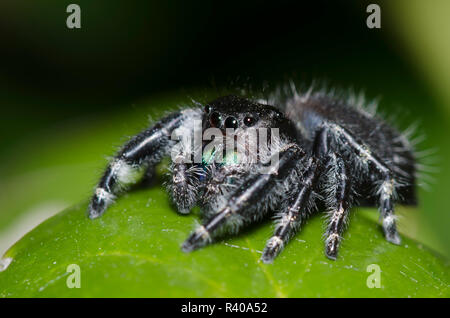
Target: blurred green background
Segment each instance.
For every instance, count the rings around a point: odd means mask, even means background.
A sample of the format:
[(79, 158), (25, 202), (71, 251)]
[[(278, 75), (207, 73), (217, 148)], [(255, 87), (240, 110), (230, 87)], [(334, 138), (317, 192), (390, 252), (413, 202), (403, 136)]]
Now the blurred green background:
[[(309, 84), (313, 79), (326, 80), (330, 85), (364, 91), (369, 99), (380, 98), (380, 110), (389, 117), (394, 116), (399, 128), (406, 128), (411, 122), (419, 122), (419, 132), (427, 137), (418, 146), (419, 151), (435, 151), (426, 163), (430, 168), (429, 188), (420, 188), (420, 205), (409, 219), (401, 220), (414, 237), (449, 258), (450, 236), (450, 139), (450, 2), (436, 0), (431, 3), (424, 1), (311, 1), (305, 4), (280, 0), (270, 4), (253, 1), (221, 4), (210, 1), (93, 1), (7, 0), (0, 2), (0, 253), (17, 239), (17, 235), (49, 216), (88, 197), (105, 163), (105, 155), (113, 155), (115, 147), (125, 140), (123, 136), (135, 133), (147, 124), (147, 115), (158, 116), (163, 111), (150, 105), (167, 105), (171, 107), (188, 102), (191, 96), (197, 96), (237, 82), (246, 82), (258, 86), (265, 82), (276, 84), (291, 78)], [(66, 24), (66, 6), (74, 2), (81, 6), (81, 29), (67, 29)], [(378, 3), (381, 7), (381, 29), (369, 29), (366, 25), (368, 3)]]

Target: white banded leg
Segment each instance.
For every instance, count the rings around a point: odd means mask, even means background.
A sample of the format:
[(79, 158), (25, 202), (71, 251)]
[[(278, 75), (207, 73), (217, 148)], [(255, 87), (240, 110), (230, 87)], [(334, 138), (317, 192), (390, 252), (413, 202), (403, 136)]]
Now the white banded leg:
[(379, 207), (380, 215), (382, 219), (382, 225), (386, 240), (394, 244), (400, 245), (401, 239), (397, 231), (396, 222), (396, 218), (394, 212), (394, 206), (393, 202), (395, 198), (396, 193), (395, 188), (395, 181), (392, 177), (388, 176), (380, 185), (378, 189), (379, 201)]
[(262, 255), (261, 260), (265, 263), (272, 263), (275, 258), (283, 249), (293, 235), (297, 232), (301, 225), (302, 221), (310, 212), (311, 207), (313, 204), (312, 200), (314, 196), (313, 194), (313, 190), (316, 186), (317, 178), (316, 164), (312, 163), (308, 170), (303, 176), (303, 183), (299, 187), (300, 189), (294, 193), (288, 201), (285, 210), (280, 212), (280, 217), (277, 221), (276, 227), (273, 236), (268, 241)]
[(352, 202), (351, 189), (351, 179), (348, 173), (348, 170), (342, 158), (336, 154), (331, 154), (328, 163), (326, 177), (327, 178), (325, 191), (327, 196), (325, 201), (329, 210), (329, 217), (327, 227), (325, 234), (325, 253), (328, 258), (335, 260), (337, 256), (338, 250), (347, 221), (350, 207)]
[(326, 135), (331, 134), (342, 143), (351, 147), (354, 151), (362, 167), (368, 168), (370, 164), (379, 176), (381, 182), (377, 190), (377, 194), (379, 197), (379, 209), (382, 220), (382, 225), (386, 240), (394, 244), (400, 244), (401, 240), (396, 227), (396, 220), (394, 212), (394, 202), (396, 198), (396, 182), (390, 169), (383, 161), (370, 151), (369, 147), (360, 141), (359, 141), (347, 130), (335, 124), (326, 124), (323, 129)]
[(150, 168), (160, 162), (161, 158), (168, 153), (169, 147), (171, 145), (170, 134), (173, 130), (180, 126), (186, 115), (182, 112), (176, 112), (166, 117), (158, 122), (151, 128), (147, 129), (135, 136), (125, 145), (108, 166), (100, 180), (88, 207), (88, 213), (90, 218), (96, 218), (102, 215), (108, 206), (112, 203), (114, 198), (123, 190), (125, 186), (136, 182), (142, 176), (143, 172), (146, 168)]

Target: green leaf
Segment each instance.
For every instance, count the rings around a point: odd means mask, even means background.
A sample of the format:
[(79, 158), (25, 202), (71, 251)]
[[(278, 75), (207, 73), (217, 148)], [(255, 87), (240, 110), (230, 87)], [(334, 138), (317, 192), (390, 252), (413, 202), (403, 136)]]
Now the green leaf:
[[(276, 260), (270, 265), (259, 262), (261, 251), (272, 230), (270, 222), (259, 223), (236, 237), (226, 237), (221, 241), (189, 254), (182, 253), (180, 245), (194, 227), (198, 219), (197, 213), (187, 216), (178, 215), (171, 207), (162, 186), (159, 184), (147, 189), (137, 189), (122, 197), (99, 219), (91, 220), (86, 217), (87, 202), (62, 212), (46, 221), (25, 236), (9, 250), (5, 256), (13, 259), (8, 268), (0, 273), (0, 296), (5, 297), (186, 297), (440, 297), (449, 297), (449, 268), (445, 261), (414, 241), (404, 237), (402, 246), (395, 246), (385, 241), (379, 227), (376, 223), (377, 213), (374, 209), (360, 209), (353, 213), (337, 262), (324, 257), (322, 236), (323, 230), (323, 218), (319, 215), (312, 217)], [(69, 264), (77, 264), (80, 268), (81, 288), (68, 288), (66, 281), (71, 279), (72, 272), (66, 272)], [(375, 272), (367, 272), (369, 264), (379, 265), (381, 288), (369, 288), (366, 283)], [(400, 212), (410, 212), (400, 208)]]

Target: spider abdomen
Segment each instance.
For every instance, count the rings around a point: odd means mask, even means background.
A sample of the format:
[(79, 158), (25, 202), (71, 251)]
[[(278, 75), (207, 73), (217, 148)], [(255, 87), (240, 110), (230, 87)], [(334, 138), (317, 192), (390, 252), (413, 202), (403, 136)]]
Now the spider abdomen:
[(293, 120), (297, 120), (297, 125), (300, 135), (309, 140), (325, 125), (329, 126), (338, 139), (341, 134), (347, 134), (354, 140), (358, 147), (352, 147), (346, 142), (335, 142), (331, 144), (335, 149), (343, 155), (344, 159), (348, 162), (353, 175), (357, 177), (355, 187), (357, 187), (362, 200), (366, 204), (374, 205), (373, 176), (373, 171), (368, 168), (368, 157), (374, 157), (387, 166), (393, 174), (398, 185), (397, 191), (399, 202), (406, 204), (416, 204), (415, 186), (416, 180), (416, 161), (414, 155), (414, 150), (407, 138), (371, 111), (366, 111), (364, 108), (350, 105), (343, 101), (318, 93), (307, 98), (295, 98), (287, 103), (287, 110)]

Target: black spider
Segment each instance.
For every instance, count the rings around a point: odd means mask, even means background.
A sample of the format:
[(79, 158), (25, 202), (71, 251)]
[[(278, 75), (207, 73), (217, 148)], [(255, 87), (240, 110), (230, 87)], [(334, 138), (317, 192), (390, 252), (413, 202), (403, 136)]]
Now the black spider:
[[(204, 221), (183, 243), (182, 250), (188, 252), (205, 245), (224, 232), (235, 232), (271, 213), (277, 218), (274, 234), (268, 241), (261, 260), (270, 264), (299, 228), (303, 220), (314, 211), (318, 210), (316, 203), (327, 210), (328, 216), (325, 238), (325, 253), (331, 260), (336, 258), (342, 234), (347, 222), (350, 208), (356, 203), (378, 205), (386, 239), (395, 244), (401, 243), (397, 232), (394, 211), (394, 201), (406, 204), (415, 204), (415, 159), (413, 150), (405, 135), (399, 133), (374, 114), (350, 100), (346, 101), (322, 92), (309, 92), (300, 96), (295, 90), (286, 98), (272, 97), (264, 101), (256, 101), (231, 95), (217, 99), (205, 105), (174, 112), (131, 139), (121, 150), (107, 168), (97, 187), (89, 207), (89, 218), (98, 218), (127, 185), (136, 182), (141, 171), (150, 170), (165, 156), (172, 154), (171, 179), (168, 188), (174, 203), (180, 213), (188, 213), (196, 205), (201, 205)], [(262, 143), (251, 138), (256, 130), (259, 138), (265, 130), (270, 140), (262, 152)], [(229, 153), (223, 145), (224, 140), (234, 142)], [(201, 143), (195, 146), (195, 137), (200, 132)], [(212, 128), (214, 137), (205, 136)], [(179, 142), (174, 135), (183, 137)], [(196, 122), (201, 123), (196, 131)], [(276, 165), (270, 164), (276, 158)]]

